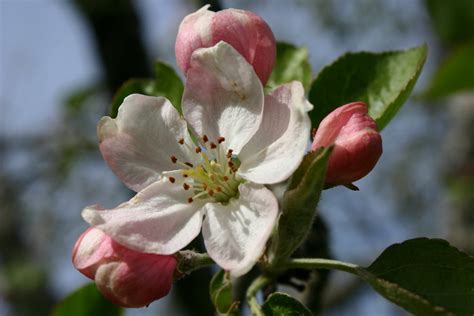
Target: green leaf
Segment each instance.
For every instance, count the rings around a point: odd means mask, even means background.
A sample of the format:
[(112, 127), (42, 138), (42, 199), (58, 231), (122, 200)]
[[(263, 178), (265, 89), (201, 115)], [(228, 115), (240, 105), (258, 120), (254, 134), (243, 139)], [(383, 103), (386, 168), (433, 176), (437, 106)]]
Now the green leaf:
[(286, 43), (279, 42), (277, 45), (277, 57), (274, 68), (267, 84), (270, 89), (282, 84), (290, 82), (294, 80), (302, 82), (303, 86), (307, 92), (311, 84), (312, 76), (312, 71), (308, 59), (308, 50), (303, 47), (299, 47)]
[(123, 315), (123, 309), (120, 307), (113, 304), (104, 298), (97, 289), (94, 283), (90, 283), (73, 292), (56, 305), (51, 314), (53, 316), (88, 316), (92, 315), (111, 316)]
[(381, 131), (393, 117), (407, 99), (413, 88), (421, 71), (427, 56), (427, 46), (423, 45), (408, 50), (377, 53), (364, 52), (352, 53), (347, 53), (330, 65), (325, 67), (313, 82), (309, 95), (309, 101), (314, 105), (314, 109), (310, 112), (313, 128), (317, 128), (322, 119), (339, 106), (356, 101), (364, 101), (368, 106), (370, 115), (377, 123)]
[(265, 316), (311, 316), (312, 314), (307, 307), (297, 300), (289, 295), (284, 293), (277, 292), (270, 295), (262, 307), (262, 310)]
[(474, 40), (474, 1), (468, 0), (447, 1), (443, 0), (427, 0), (426, 3), (428, 11), (432, 18), (436, 29), (441, 38), (447, 43), (453, 45), (462, 44)]
[(473, 60), (474, 52), (474, 42), (467, 45), (461, 46), (450, 55), (443, 63), (434, 75), (428, 89), (424, 94), (425, 97), (430, 98), (436, 98), (445, 97), (458, 92), (474, 90), (474, 64)]
[(332, 147), (318, 150), (307, 154), (298, 168), (291, 177), (286, 191), (283, 197), (281, 208), (282, 210), (272, 242), (270, 253), (270, 260), (275, 268), (278, 268), (278, 263), (290, 257), (291, 255), (300, 245), (306, 238), (311, 228), (322, 189), (324, 185), (327, 166)]
[(225, 270), (221, 270), (215, 274), (211, 280), (210, 285), (210, 294), (211, 300), (215, 307), (217, 312), (221, 315), (234, 315), (237, 310), (237, 302), (234, 302), (232, 296), (232, 286), (229, 273), (224, 271)]
[(438, 239), (417, 238), (393, 245), (388, 248), (367, 268), (359, 268), (357, 273), (378, 292), (389, 300), (399, 305), (415, 315), (467, 315), (472, 316), (474, 312), (474, 259), (466, 254), (451, 246), (446, 241)]
[(154, 69), (155, 71), (155, 79), (130, 79), (122, 85), (116, 93), (112, 101), (110, 115), (112, 117), (116, 117), (119, 107), (127, 96), (131, 94), (136, 93), (152, 96), (163, 96), (169, 99), (174, 107), (178, 110), (179, 113), (182, 113), (181, 106), (181, 100), (184, 89), (182, 81), (171, 66), (161, 61), (156, 61)]

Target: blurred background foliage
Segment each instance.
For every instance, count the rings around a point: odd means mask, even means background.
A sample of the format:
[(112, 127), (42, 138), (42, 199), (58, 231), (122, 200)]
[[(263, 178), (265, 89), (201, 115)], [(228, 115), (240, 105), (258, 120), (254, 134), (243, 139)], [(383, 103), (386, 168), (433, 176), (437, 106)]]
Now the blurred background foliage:
[[(70, 254), (74, 241), (86, 227), (79, 214), (84, 206), (97, 203), (111, 207), (130, 197), (132, 193), (117, 180), (100, 157), (94, 129), (100, 117), (108, 114), (115, 91), (130, 78), (152, 78), (154, 59), (159, 58), (176, 67), (174, 56), (174, 41), (181, 18), (208, 2), (217, 10), (232, 7), (254, 11), (268, 21), (278, 40), (307, 47), (314, 77), (327, 64), (346, 51), (407, 49), (425, 42), (429, 45), (429, 58), (414, 95), (392, 123), (383, 131), (384, 153), (379, 164), (369, 176), (358, 183), (360, 193), (338, 187), (324, 192), (319, 218), (309, 241), (300, 249), (300, 253), (335, 258), (363, 265), (369, 262), (389, 244), (418, 236), (442, 237), (468, 253), (474, 254), (474, 58), (474, 2), (469, 0), (425, 0), (289, 1), (281, 0), (243, 1), (89, 0), (60, 1), (46, 0), (1, 0), (0, 8), (0, 315), (48, 315), (55, 303), (87, 280), (70, 264)], [(301, 279), (313, 284), (300, 294), (316, 314), (331, 315), (406, 315), (404, 311), (381, 298), (357, 280), (345, 275), (293, 271), (279, 281), (289, 291), (301, 290)], [(171, 295), (145, 309), (127, 311), (125, 315), (178, 315), (213, 314), (206, 287), (212, 271), (201, 271), (177, 283)], [(245, 278), (239, 281), (241, 288), (249, 281)], [(198, 239), (192, 247), (201, 247)]]

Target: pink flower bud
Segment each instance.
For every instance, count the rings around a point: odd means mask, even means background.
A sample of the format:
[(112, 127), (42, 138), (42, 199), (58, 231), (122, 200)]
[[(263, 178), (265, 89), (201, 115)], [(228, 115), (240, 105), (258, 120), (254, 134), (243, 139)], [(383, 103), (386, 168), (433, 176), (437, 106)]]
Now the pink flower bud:
[(312, 150), (334, 144), (335, 146), (329, 160), (328, 168), (326, 178), (326, 183), (335, 185), (340, 184), (348, 184), (361, 178), (368, 174), (374, 167), (382, 153), (382, 140), (380, 135), (377, 130), (377, 126), (375, 122), (368, 114), (368, 109), (365, 103), (361, 102), (354, 102), (340, 107), (332, 112), (322, 120), (316, 132), (312, 146)]
[(124, 247), (113, 240), (107, 235), (98, 229), (90, 228), (81, 235), (74, 245), (72, 260), (77, 270), (95, 281), (98, 288), (106, 298), (115, 304), (126, 307), (142, 307), (168, 294), (172, 285), (174, 272), (177, 264), (175, 256), (143, 253), (137, 252)]
[(221, 41), (225, 41), (236, 49), (253, 67), (263, 84), (266, 83), (272, 71), (276, 56), (276, 46), (274, 37), (270, 28), (262, 18), (251, 12), (242, 10), (232, 9), (227, 9), (216, 13), (208, 10), (208, 5), (184, 18), (179, 28), (175, 47), (177, 62), (182, 71), (186, 74), (190, 64), (191, 55), (196, 49), (211, 47)]

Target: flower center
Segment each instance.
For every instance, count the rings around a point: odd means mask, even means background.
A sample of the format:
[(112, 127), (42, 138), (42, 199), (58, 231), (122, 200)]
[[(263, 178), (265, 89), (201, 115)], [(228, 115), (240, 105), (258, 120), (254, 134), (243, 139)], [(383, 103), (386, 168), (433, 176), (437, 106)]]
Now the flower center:
[(196, 166), (189, 162), (179, 161), (174, 155), (170, 156), (172, 162), (179, 165), (184, 168), (181, 172), (183, 179), (179, 182), (175, 177), (167, 177), (171, 183), (181, 185), (184, 190), (190, 193), (187, 201), (190, 203), (197, 199), (209, 199), (209, 202), (217, 202), (226, 203), (233, 197), (238, 196), (238, 185), (244, 181), (236, 173), (240, 164), (232, 149), (225, 150), (221, 144), (226, 140), (221, 136), (214, 142), (210, 141), (206, 135), (203, 135), (200, 142), (202, 146), (194, 147), (189, 144), (185, 143), (184, 139), (177, 140), (181, 146), (187, 146), (189, 150), (200, 157), (194, 161), (200, 161)]

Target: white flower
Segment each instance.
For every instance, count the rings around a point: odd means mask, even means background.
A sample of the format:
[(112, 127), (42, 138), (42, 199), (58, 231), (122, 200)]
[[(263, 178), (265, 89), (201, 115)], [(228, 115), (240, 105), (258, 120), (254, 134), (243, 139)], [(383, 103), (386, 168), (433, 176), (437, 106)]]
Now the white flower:
[[(251, 65), (230, 45), (221, 42), (213, 47), (198, 50), (193, 54), (182, 102), (184, 120), (166, 98), (134, 94), (126, 98), (120, 108), (116, 120), (106, 116), (99, 121), (98, 132), (101, 152), (114, 173), (130, 188), (138, 193), (135, 197), (113, 209), (104, 210), (97, 206), (87, 207), (82, 214), (85, 220), (125, 246), (138, 251), (161, 254), (173, 254), (187, 245), (202, 231), (207, 251), (215, 262), (235, 276), (246, 274), (262, 254), (278, 214), (278, 203), (272, 192), (263, 185), (277, 183), (289, 177), (301, 162), (309, 141), (310, 121), (307, 112), (313, 107), (305, 98), (302, 83), (294, 82), (280, 86), (264, 97), (262, 86)], [(188, 123), (197, 139), (197, 145), (188, 133)]]

